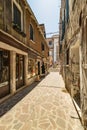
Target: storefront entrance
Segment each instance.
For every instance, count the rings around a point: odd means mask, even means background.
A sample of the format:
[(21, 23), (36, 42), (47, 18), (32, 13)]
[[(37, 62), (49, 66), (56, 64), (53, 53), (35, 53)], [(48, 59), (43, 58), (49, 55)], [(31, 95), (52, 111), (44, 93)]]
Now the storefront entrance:
[(10, 78), (10, 74), (9, 70), (10, 66), (10, 52), (6, 50), (0, 48), (0, 98), (4, 97), (10, 93), (10, 82), (9, 84)]
[(18, 55), (17, 53), (16, 58), (16, 89), (17, 89), (21, 88), (24, 84), (24, 56), (22, 55)]

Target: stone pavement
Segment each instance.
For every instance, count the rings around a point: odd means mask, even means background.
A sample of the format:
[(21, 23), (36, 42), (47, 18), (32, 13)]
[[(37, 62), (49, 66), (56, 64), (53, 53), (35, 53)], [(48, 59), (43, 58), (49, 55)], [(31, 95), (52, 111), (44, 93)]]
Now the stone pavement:
[[(23, 90), (19, 93), (8, 100), (8, 103), (6, 102), (1, 105), (0, 106), (0, 113), (2, 113), (0, 119), (0, 130), (84, 130), (82, 126), (77, 113), (75, 109), (70, 96), (66, 90), (64, 86), (64, 83), (62, 78), (59, 72), (50, 72), (50, 74), (45, 77), (40, 83), (33, 87), (32, 91), (29, 90), (30, 87), (28, 87), (24, 90)], [(5, 111), (5, 112), (2, 111), (6, 110)], [(23, 96), (24, 94), (24, 98)], [(18, 103), (17, 101), (18, 99)]]

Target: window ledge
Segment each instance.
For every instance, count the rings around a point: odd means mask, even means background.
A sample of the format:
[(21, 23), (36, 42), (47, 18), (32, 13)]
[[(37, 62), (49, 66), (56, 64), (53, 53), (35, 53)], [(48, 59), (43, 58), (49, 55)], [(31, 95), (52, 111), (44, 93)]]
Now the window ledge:
[(14, 23), (13, 28), (14, 30), (24, 37), (26, 37), (26, 35), (22, 30), (21, 32), (21, 28), (20, 28), (15, 24)]
[(29, 41), (34, 44), (36, 43), (32, 40)]
[(70, 64), (68, 64), (64, 66), (66, 66), (68, 69), (69, 65)]

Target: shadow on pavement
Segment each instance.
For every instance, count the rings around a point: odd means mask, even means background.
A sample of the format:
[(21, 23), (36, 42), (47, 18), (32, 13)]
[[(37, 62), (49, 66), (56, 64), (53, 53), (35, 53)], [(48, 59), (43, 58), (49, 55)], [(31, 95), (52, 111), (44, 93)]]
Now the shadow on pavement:
[(19, 90), (21, 91), (17, 93), (2, 103), (0, 105), (0, 118), (2, 116), (6, 113), (14, 106), (28, 94), (28, 93), (32, 91), (32, 89), (33, 89), (44, 79), (42, 78), (41, 78), (40, 82), (35, 82), (30, 85), (27, 87), (21, 90)]

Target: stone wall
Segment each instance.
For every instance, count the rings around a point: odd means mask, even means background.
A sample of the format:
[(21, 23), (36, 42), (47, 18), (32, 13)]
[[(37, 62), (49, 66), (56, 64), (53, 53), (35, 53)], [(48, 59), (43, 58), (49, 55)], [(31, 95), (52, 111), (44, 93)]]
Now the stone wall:
[[(72, 1), (70, 0), (69, 3), (69, 20), (67, 24), (66, 23), (65, 35), (62, 44), (62, 61), (63, 65), (62, 69), (63, 75), (65, 81), (66, 87), (69, 91), (70, 92), (72, 97), (76, 100), (77, 104), (80, 106), (82, 113), (82, 121), (84, 125), (84, 126), (87, 130), (87, 57), (87, 36), (87, 0), (78, 0)], [(68, 51), (69, 49), (69, 53), (68, 55)], [(68, 59), (68, 63), (67, 61)]]

